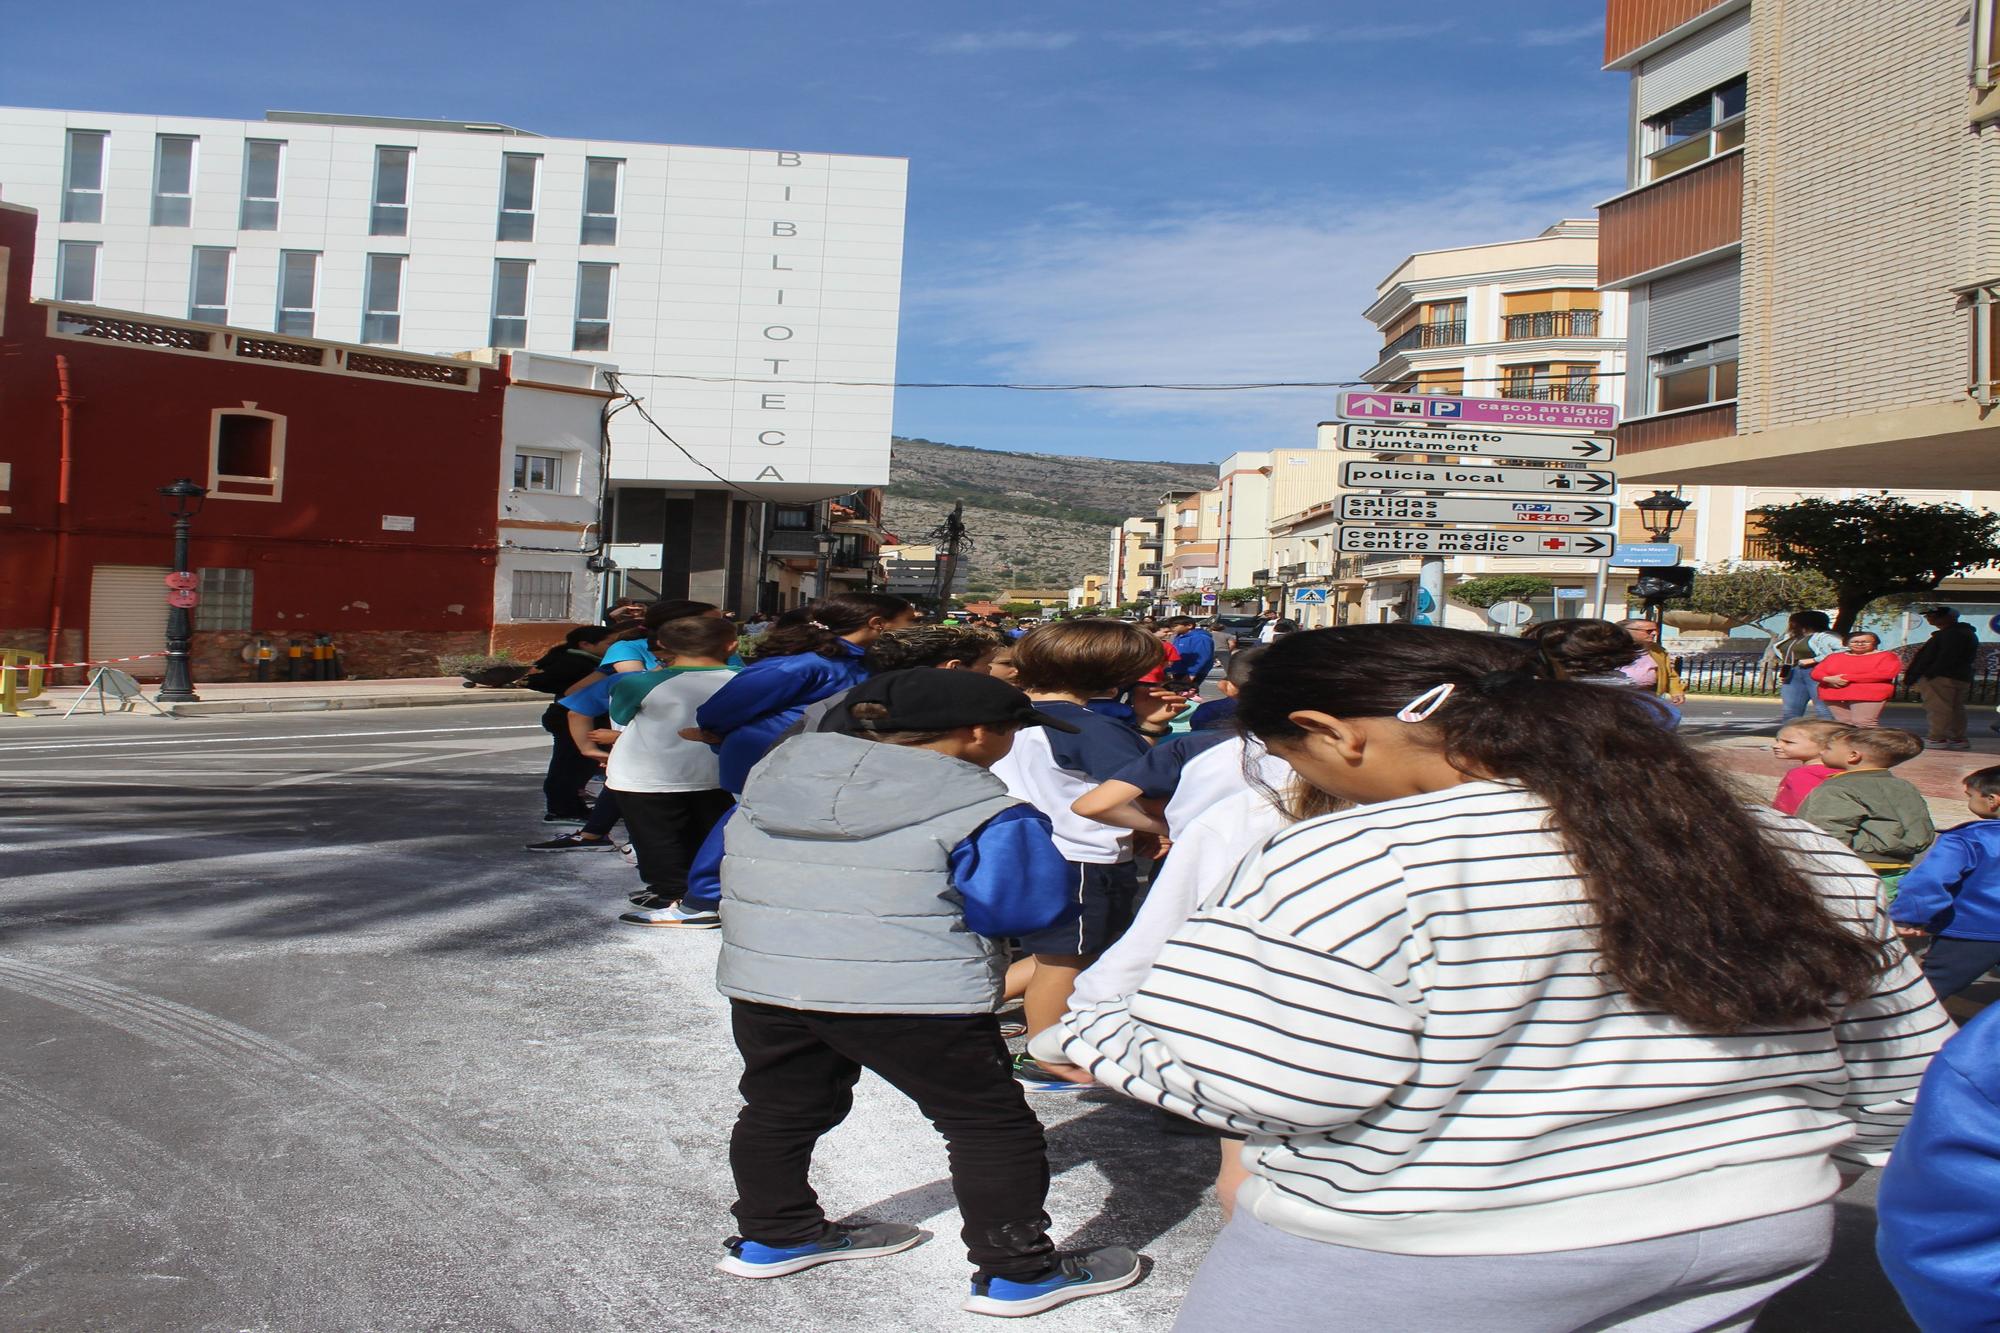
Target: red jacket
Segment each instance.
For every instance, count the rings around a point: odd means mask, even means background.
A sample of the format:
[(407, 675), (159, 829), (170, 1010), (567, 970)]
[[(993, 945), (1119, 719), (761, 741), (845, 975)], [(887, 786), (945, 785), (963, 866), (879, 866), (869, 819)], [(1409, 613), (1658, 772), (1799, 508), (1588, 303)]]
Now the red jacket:
[[(1813, 679), (1820, 683), (1820, 697), (1827, 702), (1880, 702), (1889, 700), (1894, 692), (1894, 683), (1904, 667), (1898, 654), (1888, 649), (1866, 654), (1856, 654), (1846, 651), (1830, 654), (1814, 665), (1811, 672)], [(1830, 686), (1825, 683), (1829, 676), (1843, 676), (1850, 682), (1844, 686)]]

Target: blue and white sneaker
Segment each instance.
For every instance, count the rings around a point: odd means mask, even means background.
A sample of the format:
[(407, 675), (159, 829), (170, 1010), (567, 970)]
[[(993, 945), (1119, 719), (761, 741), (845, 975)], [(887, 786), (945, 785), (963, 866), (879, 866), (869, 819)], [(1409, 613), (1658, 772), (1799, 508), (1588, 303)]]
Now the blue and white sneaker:
[(1139, 1280), (1143, 1271), (1139, 1257), (1128, 1248), (1114, 1246), (1061, 1257), (1049, 1276), (1029, 1282), (1000, 1278), (973, 1281), (971, 1293), (960, 1307), (969, 1312), (1001, 1317), (1023, 1317), (1039, 1314), (1071, 1301), (1129, 1287)]
[(724, 1243), (730, 1254), (715, 1265), (718, 1272), (753, 1279), (781, 1277), (829, 1262), (880, 1257), (911, 1249), (929, 1238), (930, 1233), (909, 1225), (889, 1223), (873, 1223), (851, 1226), (830, 1224), (825, 1235), (816, 1242), (786, 1247), (772, 1246), (734, 1236)]
[(1091, 1089), (1095, 1084), (1088, 1082), (1073, 1082), (1050, 1072), (1030, 1057), (1024, 1054), (1016, 1058), (1013, 1072), (1015, 1078), (1027, 1091), (1046, 1093), (1079, 1093)]

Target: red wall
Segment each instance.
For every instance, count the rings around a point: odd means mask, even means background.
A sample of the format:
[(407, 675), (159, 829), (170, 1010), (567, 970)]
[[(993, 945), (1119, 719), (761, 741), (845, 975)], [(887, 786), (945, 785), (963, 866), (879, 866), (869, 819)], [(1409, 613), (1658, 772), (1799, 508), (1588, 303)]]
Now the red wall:
[[(155, 489), (183, 475), (208, 486), (211, 411), (249, 404), (286, 417), (281, 502), (210, 498), (193, 522), (192, 565), (253, 568), (254, 629), (274, 636), (352, 632), (379, 635), (485, 632), (491, 627), (504, 377), (497, 368), (479, 366), (477, 389), (380, 380), (272, 363), (192, 355), (128, 343), (48, 336), (49, 311), (27, 298), (35, 218), (0, 208), (0, 249), (9, 252), (0, 353), (0, 459), (12, 463), (11, 514), (0, 514), (0, 631), (17, 644), (35, 626), (47, 634), (52, 591), (59, 593), (64, 628), (85, 628), (93, 564), (169, 564), (171, 524)], [(67, 361), (73, 409), (67, 574), (60, 589), (52, 589), (59, 508), (58, 356)], [(413, 515), (414, 532), (385, 532), (383, 515)]]

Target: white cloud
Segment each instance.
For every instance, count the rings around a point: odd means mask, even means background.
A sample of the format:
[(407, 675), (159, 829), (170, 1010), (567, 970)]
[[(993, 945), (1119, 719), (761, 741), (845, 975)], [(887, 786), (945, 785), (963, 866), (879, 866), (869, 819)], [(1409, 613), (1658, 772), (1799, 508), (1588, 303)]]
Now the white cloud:
[[(971, 260), (962, 281), (908, 294), (909, 337), (950, 344), (983, 362), (995, 380), (1071, 383), (1188, 383), (1351, 380), (1376, 361), (1381, 339), (1359, 313), (1374, 300), (1376, 284), (1412, 251), (1529, 237), (1564, 216), (1590, 216), (1590, 204), (1616, 187), (1623, 164), (1610, 155), (1506, 163), (1426, 195), (1388, 192), (1314, 196), (1280, 206), (1214, 210), (1143, 223), (1068, 209)], [(1074, 395), (1080, 413), (1155, 414), (1162, 424), (1201, 425), (1217, 434), (1219, 449), (1309, 441), (1312, 422), (1331, 404), (1332, 390), (1208, 392), (1138, 390)]]
[(1526, 47), (1550, 47), (1567, 45), (1588, 39), (1595, 40), (1602, 37), (1604, 30), (1603, 19), (1593, 22), (1567, 27), (1529, 29), (1520, 35), (1519, 44)]
[(1310, 24), (1279, 27), (1257, 27), (1231, 31), (1208, 32), (1185, 28), (1133, 33), (1124, 38), (1133, 44), (1144, 46), (1170, 46), (1183, 49), (1229, 49), (1246, 50), (1269, 46), (1301, 45), (1321, 40), (1323, 30)]
[(1053, 31), (1006, 30), (1002, 31), (959, 33), (936, 39), (930, 45), (930, 49), (937, 53), (974, 55), (1006, 51), (1050, 51), (1064, 49), (1076, 43), (1077, 35), (1071, 32)]

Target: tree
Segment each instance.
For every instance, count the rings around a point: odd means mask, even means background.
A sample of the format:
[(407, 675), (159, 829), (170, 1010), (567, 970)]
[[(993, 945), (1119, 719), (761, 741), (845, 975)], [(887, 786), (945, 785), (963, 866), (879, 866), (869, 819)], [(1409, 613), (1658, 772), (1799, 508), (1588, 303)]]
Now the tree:
[(1836, 605), (1837, 592), (1832, 582), (1817, 572), (1762, 565), (1742, 565), (1725, 561), (1696, 574), (1691, 597), (1667, 602), (1669, 606), (1722, 617), (1731, 626), (1755, 626), (1772, 617), (1802, 610), (1814, 610)]
[(1221, 592), (1220, 601), (1224, 603), (1237, 604), (1256, 602), (1263, 599), (1265, 592), (1263, 588), (1251, 586), (1227, 589)]
[(1183, 592), (1176, 595), (1173, 600), (1183, 611), (1189, 610), (1201, 604), (1202, 596), (1199, 592)]
[(1017, 618), (1038, 614), (1041, 608), (1039, 604), (1031, 602), (1012, 601), (1002, 604), (1001, 609), (1006, 616)]
[(2000, 562), (2000, 515), (1951, 503), (1920, 504), (1885, 495), (1838, 500), (1814, 498), (1758, 510), (1763, 532), (1778, 561), (1791, 570), (1821, 574), (1835, 588), (1835, 632), (1845, 634), (1872, 600), (1893, 593), (1933, 593), (1944, 580), (1966, 570)]
[(1520, 600), (1551, 595), (1555, 586), (1549, 579), (1530, 575), (1500, 575), (1466, 581), (1447, 589), (1447, 597), (1458, 604), (1478, 609), (1486, 609), (1503, 600)]

